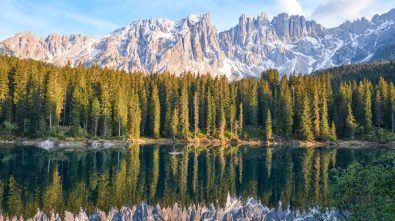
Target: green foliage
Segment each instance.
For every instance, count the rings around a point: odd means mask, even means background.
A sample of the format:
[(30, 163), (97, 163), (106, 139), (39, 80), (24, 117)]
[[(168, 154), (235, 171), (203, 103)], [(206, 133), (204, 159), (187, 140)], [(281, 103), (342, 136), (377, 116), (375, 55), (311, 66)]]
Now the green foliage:
[(194, 119), (194, 138), (197, 138), (197, 134), (199, 134), (199, 97), (197, 92), (195, 92), (193, 99), (193, 105), (194, 115), (193, 113)]
[(18, 128), (18, 126), (14, 123), (12, 123), (8, 121), (4, 121), (2, 125), (3, 126), (2, 133), (4, 133), (6, 135), (11, 136)]
[(183, 85), (179, 102), (180, 110), (179, 115), (180, 113), (180, 131), (183, 135), (184, 138), (188, 138), (189, 130), (189, 111), (188, 92), (187, 85)]
[(110, 192), (111, 188), (109, 182), (109, 176), (108, 174), (104, 174), (100, 176), (99, 181), (98, 193), (97, 200), (97, 208), (102, 210), (105, 212), (109, 212), (111, 208), (112, 203), (111, 200)]
[(246, 127), (242, 129), (244, 130), (243, 131), (241, 137), (243, 139), (258, 139), (256, 138), (262, 139), (260, 138), (265, 137), (265, 131), (260, 128), (250, 127)]
[(332, 205), (341, 212), (345, 219), (350, 220), (392, 220), (395, 215), (395, 203), (393, 199), (395, 198), (395, 192), (393, 188), (395, 177), (395, 171), (394, 167), (395, 159), (392, 154), (392, 157), (376, 163), (363, 166), (361, 164), (355, 163), (351, 165), (346, 169), (337, 169), (333, 171), (333, 178), (330, 190), (332, 201)]
[(3, 207), (4, 209), (3, 205), (4, 199), (4, 189), (5, 185), (1, 182), (3, 181), (0, 181), (0, 214)]
[(303, 100), (302, 105), (303, 103), (302, 110), (301, 121), (299, 129), (299, 135), (301, 139), (305, 140), (309, 140), (309, 141), (314, 139), (313, 130), (312, 132), (311, 114), (310, 110), (308, 97), (305, 95), (303, 98)]
[[(295, 75), (279, 77), (277, 70), (268, 70), (262, 73), (261, 79), (248, 78), (232, 81), (223, 76), (197, 75), (188, 73), (178, 76), (168, 73), (147, 75), (138, 72), (130, 73), (106, 69), (101, 69), (97, 66), (86, 68), (82, 66), (72, 67), (58, 67), (31, 60), (22, 60), (12, 57), (0, 56), (0, 121), (3, 136), (51, 136), (63, 138), (68, 137), (100, 137), (104, 138), (121, 137), (137, 139), (142, 135), (155, 138), (179, 136), (185, 138), (194, 137), (203, 132), (207, 137), (224, 139), (229, 134), (242, 136), (245, 128), (265, 128), (267, 115), (270, 110), (272, 129), (272, 133), (286, 139), (319, 140), (347, 139), (390, 140), (393, 135), (387, 133), (395, 131), (395, 87), (386, 71), (393, 70), (393, 61), (387, 64), (363, 65), (362, 67), (383, 70), (382, 78), (377, 73), (372, 77), (364, 74), (360, 66), (349, 66), (352, 76), (344, 74), (345, 68), (333, 69), (327, 73), (309, 76)], [(177, 123), (173, 114), (177, 108)], [(338, 136), (333, 136), (335, 128)]]
[(177, 107), (175, 107), (173, 111), (173, 113), (171, 119), (171, 124), (170, 128), (171, 134), (173, 137), (174, 139), (177, 135), (179, 130), (178, 131), (179, 127), (179, 112)]
[(57, 168), (55, 168), (53, 172), (52, 179), (52, 183), (48, 188), (45, 193), (45, 199), (46, 199), (43, 206), (43, 211), (44, 211), (48, 214), (52, 213), (50, 212), (55, 212), (60, 214), (63, 213), (63, 200), (62, 185), (61, 178), (60, 176)]
[(347, 111), (346, 126), (346, 131), (348, 135), (348, 138), (353, 139), (354, 139), (356, 131), (356, 129), (358, 125), (356, 122), (355, 118), (352, 112), (351, 106), (350, 103), (347, 107)]
[(22, 211), (23, 207), (21, 195), (21, 190), (19, 186), (16, 182), (13, 176), (11, 176), (9, 177), (8, 186), (8, 200), (7, 207), (8, 215), (9, 217), (13, 217), (15, 216), (19, 217)]
[(272, 128), (272, 124), (271, 113), (269, 109), (267, 112), (267, 115), (265, 123), (265, 139), (267, 140), (271, 140), (273, 139)]
[(337, 139), (337, 135), (335, 123), (332, 121), (330, 129), (329, 139), (332, 141), (338, 140)]
[(155, 83), (152, 87), (151, 96), (151, 98), (149, 104), (150, 104), (149, 109), (149, 118), (148, 124), (150, 127), (150, 135), (155, 138), (159, 138), (160, 134), (160, 104), (158, 90), (158, 89)]
[[(126, 149), (109, 149), (98, 151), (38, 151), (32, 151), (30, 147), (13, 149), (11, 154), (4, 154), (10, 151), (6, 148), (0, 154), (1, 169), (0, 175), (0, 202), (4, 202), (0, 208), (2, 215), (16, 214), (22, 216), (25, 220), (34, 216), (37, 212), (37, 208), (44, 209), (46, 216), (50, 215), (49, 210), (60, 211), (66, 210), (75, 214), (79, 214), (80, 208), (90, 214), (99, 209), (107, 213), (112, 208), (126, 205), (130, 207), (137, 206), (145, 200), (150, 204), (155, 203), (165, 206), (171, 206), (177, 203), (180, 207), (187, 208), (192, 204), (209, 206), (213, 202), (214, 206), (226, 204), (227, 194), (238, 195), (242, 201), (252, 196), (273, 208), (281, 205), (284, 210), (292, 205), (292, 209), (302, 211), (323, 206), (330, 209), (328, 191), (331, 187), (329, 170), (334, 167), (346, 166), (354, 162), (370, 162), (380, 156), (387, 155), (383, 159), (367, 166), (389, 165), (373, 173), (374, 178), (364, 179), (359, 177), (359, 172), (352, 178), (364, 183), (357, 185), (346, 185), (345, 188), (358, 187), (350, 193), (356, 193), (354, 201), (359, 199), (367, 185), (374, 187), (374, 199), (387, 197), (393, 199), (393, 177), (381, 176), (383, 172), (388, 172), (394, 165), (393, 151), (379, 148), (361, 149), (311, 148), (284, 148), (214, 147), (182, 145), (171, 146), (133, 145)], [(246, 126), (245, 131), (246, 137), (255, 136), (262, 138), (265, 134), (264, 130)], [(394, 208), (393, 202), (387, 206), (385, 201), (370, 201), (371, 205), (387, 208)], [(172, 151), (182, 151), (182, 155), (168, 154)], [(390, 182), (391, 186), (378, 184), (385, 180)], [(333, 190), (343, 190), (343, 186), (335, 186)], [(353, 205), (360, 206), (358, 200)], [(376, 220), (368, 216), (367, 220)], [(5, 193), (1, 194), (2, 185)], [(342, 196), (334, 199), (345, 199)], [(345, 174), (344, 179), (349, 178)], [(384, 213), (381, 209), (378, 213)]]
[(141, 111), (139, 103), (139, 99), (138, 95), (133, 93), (131, 96), (128, 107), (129, 111), (128, 112), (128, 123), (127, 121), (128, 127), (128, 138), (132, 140), (137, 139), (139, 139), (140, 135), (141, 117)]

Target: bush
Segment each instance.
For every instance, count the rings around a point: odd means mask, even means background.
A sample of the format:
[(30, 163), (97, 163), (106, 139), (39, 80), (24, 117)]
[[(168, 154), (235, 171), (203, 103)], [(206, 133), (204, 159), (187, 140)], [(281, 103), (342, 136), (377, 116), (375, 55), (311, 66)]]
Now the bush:
[(264, 139), (265, 137), (265, 131), (260, 128), (254, 127), (245, 127), (242, 132), (241, 134), (241, 138), (246, 139)]
[(392, 220), (395, 216), (395, 191), (393, 188), (395, 185), (395, 158), (393, 154), (391, 156), (381, 160), (381, 162), (377, 162), (366, 166), (356, 163), (354, 163), (346, 169), (337, 169), (333, 170), (333, 179), (330, 188), (331, 204), (343, 215), (346, 220)]
[(8, 121), (4, 121), (2, 125), (3, 129), (2, 131), (4, 134), (5, 135), (10, 136), (18, 129), (17, 125)]

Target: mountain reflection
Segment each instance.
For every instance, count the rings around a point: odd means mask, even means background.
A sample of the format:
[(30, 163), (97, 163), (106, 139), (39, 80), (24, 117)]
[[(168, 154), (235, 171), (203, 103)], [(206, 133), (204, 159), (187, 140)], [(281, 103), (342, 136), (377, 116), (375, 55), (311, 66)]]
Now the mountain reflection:
[[(344, 149), (273, 148), (253, 147), (211, 147), (151, 145), (134, 145), (124, 149), (115, 149), (80, 151), (61, 151), (49, 152), (31, 147), (1, 148), (0, 153), (0, 212), (8, 216), (18, 215), (26, 218), (34, 216), (39, 208), (48, 213), (53, 210), (61, 214), (66, 210), (77, 214), (83, 207), (89, 214), (98, 209), (107, 212), (113, 207), (132, 206), (142, 202), (163, 207), (170, 207), (177, 203), (184, 208), (194, 204), (205, 205), (213, 204), (217, 207), (224, 207), (228, 194), (243, 199), (251, 197), (259, 200), (268, 207), (277, 207), (281, 201), (282, 207), (301, 211), (319, 205), (325, 205), (330, 176), (330, 169), (336, 167), (345, 167), (354, 161), (365, 162), (373, 160), (385, 152), (385, 149), (356, 150)], [(169, 154), (175, 150), (182, 154)]]

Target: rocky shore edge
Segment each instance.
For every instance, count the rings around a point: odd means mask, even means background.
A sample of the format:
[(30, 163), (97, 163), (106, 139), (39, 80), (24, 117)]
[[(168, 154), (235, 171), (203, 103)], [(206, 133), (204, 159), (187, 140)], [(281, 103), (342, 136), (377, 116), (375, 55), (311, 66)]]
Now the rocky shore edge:
[(37, 139), (20, 138), (10, 140), (0, 139), (0, 145), (7, 146), (35, 146), (46, 150), (69, 149), (93, 149), (116, 148), (123, 148), (132, 145), (140, 144), (142, 145), (147, 144), (156, 145), (172, 145), (181, 144), (201, 146), (219, 146), (223, 145), (230, 146), (241, 146), (245, 145), (254, 146), (283, 147), (303, 147), (312, 148), (325, 147), (344, 148), (357, 149), (361, 148), (384, 147), (395, 149), (395, 141), (391, 141), (383, 143), (370, 141), (356, 140), (338, 141), (334, 142), (330, 141), (326, 142), (309, 141), (289, 140), (264, 141), (260, 140), (235, 140), (237, 139), (230, 140), (208, 139), (175, 139), (177, 140), (163, 138), (159, 139), (143, 138), (136, 140), (126, 140), (87, 139), (78, 139), (68, 138), (64, 140), (58, 139), (57, 138)]

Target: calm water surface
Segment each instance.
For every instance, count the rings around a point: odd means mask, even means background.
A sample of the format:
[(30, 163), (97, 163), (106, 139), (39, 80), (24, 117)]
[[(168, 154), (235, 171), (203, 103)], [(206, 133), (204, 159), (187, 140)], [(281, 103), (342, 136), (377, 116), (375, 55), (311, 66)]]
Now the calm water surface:
[(243, 199), (251, 197), (261, 201), (263, 205), (276, 208), (281, 200), (283, 208), (302, 210), (325, 204), (330, 178), (330, 169), (337, 167), (345, 168), (354, 161), (364, 163), (372, 161), (392, 150), (379, 148), (355, 150), (347, 149), (324, 149), (244, 147), (212, 147), (206, 148), (189, 146), (150, 145), (140, 146), (136, 145), (121, 149), (70, 151), (62, 150), (50, 152), (32, 147), (0, 147), (0, 211), (7, 214), (20, 214), (26, 217), (32, 217), (39, 208), (46, 210), (53, 208), (59, 212), (66, 210), (75, 213), (80, 212), (80, 206), (91, 213), (97, 209), (108, 211), (113, 207), (137, 205), (142, 202), (163, 207), (170, 207), (176, 203), (186, 207), (195, 204), (205, 205), (213, 204), (217, 207), (224, 206), (228, 194)]

